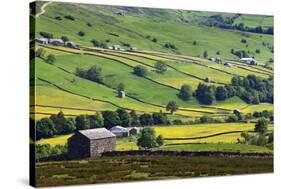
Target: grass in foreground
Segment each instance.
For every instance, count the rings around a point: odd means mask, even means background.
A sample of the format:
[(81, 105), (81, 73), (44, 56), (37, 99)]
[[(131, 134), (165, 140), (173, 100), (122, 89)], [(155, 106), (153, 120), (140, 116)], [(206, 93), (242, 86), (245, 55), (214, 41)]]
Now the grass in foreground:
[(175, 156), (116, 156), (114, 157), (104, 157), (97, 159), (88, 159), (77, 161), (48, 162), (46, 163), (36, 163), (36, 173), (37, 187), (82, 184), (105, 183), (113, 182), (163, 179), (182, 178), (212, 176), (235, 175), (240, 174), (267, 173), (273, 172), (273, 158), (257, 158), (235, 157), (230, 158), (224, 157), (209, 157), (197, 156), (199, 157)]

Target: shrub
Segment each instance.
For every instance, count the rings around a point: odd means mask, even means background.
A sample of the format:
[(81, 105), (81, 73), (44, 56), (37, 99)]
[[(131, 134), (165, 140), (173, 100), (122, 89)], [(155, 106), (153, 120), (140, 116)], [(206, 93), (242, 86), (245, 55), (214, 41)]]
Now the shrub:
[(247, 40), (245, 39), (241, 39), (241, 43), (247, 43)]
[(48, 39), (53, 38), (53, 34), (46, 32), (40, 32), (39, 34), (43, 37), (48, 38)]
[(65, 17), (64, 15), (64, 18), (69, 20), (74, 21), (76, 19), (74, 17), (70, 15), (66, 15)]
[(85, 36), (85, 32), (81, 31), (80, 32), (79, 30), (78, 35), (81, 37)]
[(157, 72), (162, 73), (166, 72), (167, 70), (167, 66), (165, 62), (161, 61), (157, 61), (155, 64), (155, 69), (156, 67)]
[(55, 56), (51, 54), (50, 53), (47, 57), (46, 62), (50, 64), (54, 64), (56, 60)]
[(145, 77), (147, 74), (147, 69), (144, 67), (140, 65), (135, 67), (134, 66), (133, 72), (134, 70), (134, 74), (140, 77)]
[(63, 19), (59, 16), (56, 16), (55, 19), (57, 20), (61, 20)]
[(183, 86), (182, 84), (180, 91), (178, 95), (181, 99), (186, 101), (191, 99), (192, 95), (192, 93), (191, 86), (190, 86), (186, 84), (184, 84)]

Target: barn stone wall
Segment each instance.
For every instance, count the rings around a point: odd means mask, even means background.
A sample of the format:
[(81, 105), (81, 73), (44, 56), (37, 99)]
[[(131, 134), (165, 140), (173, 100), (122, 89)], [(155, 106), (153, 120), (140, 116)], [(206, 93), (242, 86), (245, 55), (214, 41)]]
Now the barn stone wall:
[(74, 134), (68, 141), (68, 156), (70, 159), (74, 159), (85, 158), (90, 157), (90, 140), (82, 135), (80, 134)]
[(112, 151), (115, 150), (116, 142), (116, 137), (110, 137), (112, 138), (107, 138), (101, 139), (91, 140), (91, 157), (93, 157), (102, 156), (100, 155), (104, 152)]

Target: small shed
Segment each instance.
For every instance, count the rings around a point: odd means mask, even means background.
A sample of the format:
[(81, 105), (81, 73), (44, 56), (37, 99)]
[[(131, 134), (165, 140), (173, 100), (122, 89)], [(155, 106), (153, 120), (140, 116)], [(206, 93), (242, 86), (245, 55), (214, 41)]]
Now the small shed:
[(120, 98), (125, 98), (126, 96), (126, 95), (125, 91), (120, 91), (119, 90), (118, 95)]
[(240, 109), (236, 109), (232, 112), (237, 115), (241, 115), (241, 110)]
[(49, 43), (56, 46), (64, 46), (64, 41), (63, 40), (58, 38), (53, 38), (55, 39), (49, 39)]
[(39, 38), (35, 40), (37, 42), (41, 44), (48, 44), (49, 42), (50, 41), (46, 38)]
[(67, 42), (66, 46), (70, 48), (76, 49), (80, 49), (75, 43), (71, 42)]
[(220, 57), (216, 57), (215, 60), (216, 63), (222, 63), (222, 59)]
[(232, 67), (232, 64), (228, 62), (227, 62), (223, 64), (225, 65), (223, 66)]
[(135, 47), (131, 47), (127, 49), (129, 50), (127, 51), (134, 51), (139, 50)]
[(115, 149), (116, 143), (116, 136), (105, 128), (100, 128), (96, 129), (82, 130), (78, 131), (68, 139), (68, 157), (71, 159), (79, 159), (83, 158), (96, 157), (100, 156), (103, 152), (112, 151)]
[(211, 83), (210, 82), (212, 81), (211, 77), (207, 77), (205, 78), (205, 82)]
[(136, 135), (140, 133), (140, 128), (136, 127), (134, 127), (130, 129), (129, 132), (130, 135)]
[(113, 134), (119, 137), (125, 137), (129, 136), (129, 131), (125, 128), (121, 126), (117, 126), (119, 125), (112, 127), (110, 130)]
[(113, 45), (112, 48), (112, 50), (120, 50), (121, 49), (120, 45)]

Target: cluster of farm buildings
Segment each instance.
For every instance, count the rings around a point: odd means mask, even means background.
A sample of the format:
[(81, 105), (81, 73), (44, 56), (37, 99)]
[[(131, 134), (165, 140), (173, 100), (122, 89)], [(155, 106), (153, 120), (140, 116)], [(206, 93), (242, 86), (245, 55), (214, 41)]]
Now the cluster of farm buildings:
[[(63, 46), (76, 49), (80, 49), (80, 46), (75, 44), (74, 42), (64, 42), (62, 39), (58, 38), (54, 38), (50, 39), (41, 37), (42, 38), (37, 38), (35, 41), (40, 44), (45, 45), (49, 45), (47, 44), (58, 46)], [(121, 48), (121, 46), (119, 45), (114, 45), (107, 48), (111, 50), (116, 50), (125, 51), (126, 49)], [(135, 47), (129, 47), (127, 50), (128, 51), (134, 51), (139, 50)]]
[[(217, 57), (212, 57), (208, 59), (210, 60), (209, 61), (215, 62), (219, 64), (223, 64), (223, 65), (228, 67), (232, 67), (232, 63), (230, 62), (223, 62), (223, 60), (221, 58)], [(243, 63), (250, 65), (258, 65), (258, 62), (253, 58), (242, 58), (239, 60), (242, 64)]]
[(104, 128), (93, 129), (83, 130), (78, 131), (68, 139), (68, 157), (71, 159), (78, 159), (83, 158), (96, 157), (100, 156), (103, 152), (114, 151), (116, 146), (116, 138), (119, 137), (126, 137), (130, 135), (136, 135), (140, 133), (140, 128), (136, 127), (134, 127), (130, 129), (125, 128), (121, 126), (116, 126), (108, 130)]

